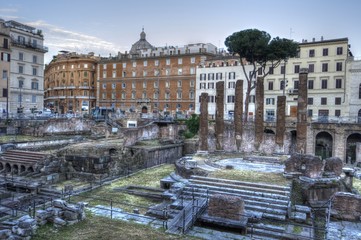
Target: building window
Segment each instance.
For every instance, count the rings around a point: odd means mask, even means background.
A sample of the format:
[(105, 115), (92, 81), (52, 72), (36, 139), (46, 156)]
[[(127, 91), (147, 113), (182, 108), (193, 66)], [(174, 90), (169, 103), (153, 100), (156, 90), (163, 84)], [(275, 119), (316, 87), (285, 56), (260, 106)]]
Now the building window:
[(3, 70), (2, 75), (2, 79), (5, 80), (7, 79), (8, 75), (8, 74), (7, 70)]
[(37, 63), (37, 56), (35, 55), (33, 55), (33, 63)]
[(23, 74), (24, 70), (24, 66), (20, 65), (19, 64), (18, 69), (19, 73), (22, 74)]
[(285, 88), (285, 84), (283, 83), (286, 81), (282, 80), (280, 82), (280, 90), (283, 90)]
[(170, 65), (170, 59), (166, 59), (166, 65)]
[(216, 80), (222, 80), (222, 73), (216, 73)]
[(274, 69), (271, 65), (271, 67), (269, 67), (269, 73), (271, 76), (274, 72)]
[(195, 74), (195, 69), (196, 68), (192, 67), (190, 69), (190, 74)]
[(249, 103), (255, 103), (255, 95), (250, 95)]
[(335, 110), (335, 115), (336, 117), (340, 117), (341, 115), (341, 110)]
[(168, 88), (170, 88), (170, 82), (168, 81), (165, 82), (165, 87)]
[(189, 93), (189, 99), (194, 99), (194, 93), (195, 92), (191, 91)]
[(124, 92), (121, 93), (121, 98), (124, 99), (126, 98), (126, 93)]
[(285, 74), (285, 66), (281, 66), (280, 70), (280, 74)]
[(136, 65), (136, 61), (133, 61), (132, 64), (133, 67), (136, 67), (137, 63)]
[(131, 96), (132, 99), (135, 99), (136, 95), (136, 92), (134, 91), (132, 91)]
[(208, 76), (208, 80), (214, 80), (214, 73), (209, 73)]
[(336, 71), (342, 71), (342, 62), (337, 62), (336, 65)]
[(336, 97), (335, 100), (335, 105), (341, 105), (341, 97)]
[(314, 57), (315, 55), (315, 50), (314, 49), (310, 49), (309, 52), (309, 57)]
[(2, 97), (8, 97), (8, 92), (7, 88), (3, 88), (2, 95)]
[(33, 68), (32, 71), (33, 76), (36, 76), (37, 74), (37, 68)]
[(147, 88), (147, 82), (145, 80), (143, 83), (143, 88)]
[(235, 79), (235, 72), (230, 72), (229, 75), (229, 79)]
[(258, 75), (262, 75), (263, 73), (261, 66), (259, 69), (258, 67), (257, 73)]
[(309, 73), (313, 73), (314, 71), (314, 64), (309, 64), (309, 68), (308, 66)]
[(144, 91), (142, 94), (142, 98), (145, 99), (147, 98), (147, 93)]
[(165, 72), (168, 77), (170, 74), (170, 69), (166, 69), (166, 70)]
[[(84, 68), (88, 68), (88, 64), (84, 64)], [(65, 66), (63, 66), (63, 69), (65, 69)]]
[(39, 86), (38, 82), (33, 81), (32, 83), (31, 81), (31, 89), (36, 90), (40, 89), (39, 88)]
[(178, 64), (182, 64), (182, 58), (178, 58)]
[(88, 77), (88, 72), (86, 71), (84, 71), (84, 77)]
[(155, 87), (153, 88), (158, 88), (159, 86), (157, 81), (155, 81), (153, 85)]
[(214, 83), (208, 83), (208, 89), (214, 89)]
[(155, 66), (159, 66), (159, 60), (155, 60), (154, 63)]
[(116, 69), (116, 63), (113, 63), (113, 69)]
[(273, 98), (266, 98), (266, 105), (274, 105), (275, 103), (275, 99)]
[(359, 99), (361, 99), (361, 83), (359, 86)]
[(308, 117), (312, 117), (313, 115), (313, 110), (312, 109), (308, 109), (307, 112)]
[(314, 89), (314, 80), (308, 80), (308, 89)]
[(145, 70), (144, 69), (143, 74), (144, 77), (147, 76), (147, 71)]
[(136, 77), (136, 72), (134, 71), (132, 71), (132, 77)]
[(337, 55), (342, 55), (343, 53), (343, 47), (337, 47)]
[(36, 95), (32, 95), (32, 103), (36, 103), (37, 102), (36, 99), (37, 101), (37, 96)]
[(154, 92), (153, 94), (153, 98), (156, 99), (158, 99), (158, 92)]
[(313, 105), (313, 98), (308, 98), (307, 103), (309, 105)]
[(116, 78), (116, 71), (113, 71), (112, 73), (112, 77), (115, 78)]
[(102, 98), (103, 100), (106, 99), (106, 93), (102, 93)]
[(324, 48), (323, 51), (323, 56), (328, 56), (328, 48)]
[(105, 64), (103, 64), (103, 69), (106, 70), (107, 69), (107, 65)]
[(182, 99), (182, 91), (177, 91), (177, 99)]
[(107, 72), (105, 71), (103, 71), (103, 78), (106, 78), (107, 76)]
[(294, 73), (299, 73), (300, 69), (300, 65), (295, 65), (294, 68)]
[(113, 92), (111, 94), (111, 99), (115, 99), (116, 98), (116, 94), (117, 93)]
[(205, 89), (206, 87), (206, 83), (200, 83), (200, 89)]
[(106, 83), (103, 83), (102, 86), (103, 89), (106, 89)]
[(112, 89), (116, 89), (116, 83), (112, 83)]
[(327, 98), (323, 97), (322, 99), (321, 97), (321, 105), (327, 105)]
[(268, 84), (268, 90), (273, 90), (273, 81), (269, 81)]
[(19, 52), (19, 61), (24, 61), (24, 54), (21, 52)]
[(178, 80), (177, 85), (177, 87), (182, 87), (182, 81), (180, 80)]
[(195, 57), (191, 57), (191, 64), (194, 64), (195, 62)]
[(126, 78), (127, 73), (126, 75), (126, 71), (123, 71), (122, 74), (123, 79), (125, 76)]
[(122, 67), (125, 68), (126, 68), (127, 63), (126, 65), (125, 61), (123, 64), (122, 62)]
[(236, 85), (235, 82), (229, 82), (228, 85), (229, 90), (230, 89), (234, 89)]
[(297, 80), (295, 81), (294, 82), (294, 89), (298, 89), (299, 87), (299, 81)]
[(144, 61), (143, 62), (143, 66), (145, 66), (146, 68), (147, 64), (147, 60), (146, 60)]
[(169, 92), (165, 92), (165, 99), (170, 99), (170, 93)]
[(195, 87), (194, 80), (190, 80), (190, 87), (194, 87), (194, 85)]
[(322, 66), (322, 72), (328, 72), (328, 63), (323, 63)]
[(204, 73), (202, 74), (200, 74), (200, 80), (206, 80), (206, 74)]
[(327, 89), (327, 79), (322, 79), (321, 82), (321, 89)]
[(182, 75), (182, 68), (179, 68), (178, 71), (178, 75)]
[(342, 79), (336, 79), (335, 88), (339, 89), (342, 88)]
[(227, 96), (227, 102), (230, 103), (234, 103), (235, 101), (235, 96), (234, 95), (231, 95)]

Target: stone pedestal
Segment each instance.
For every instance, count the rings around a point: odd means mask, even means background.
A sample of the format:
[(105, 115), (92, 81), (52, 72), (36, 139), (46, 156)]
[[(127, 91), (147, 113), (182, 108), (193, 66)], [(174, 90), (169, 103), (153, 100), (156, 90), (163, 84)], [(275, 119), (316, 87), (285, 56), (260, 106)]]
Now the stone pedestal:
[(199, 150), (207, 152), (208, 150), (208, 93), (202, 93), (201, 95), (200, 114), (200, 121), (199, 140)]
[(307, 89), (308, 73), (308, 69), (303, 67), (300, 71), (299, 78), (298, 96), (297, 115), (297, 146), (296, 148), (298, 153), (306, 153), (307, 141), (307, 106), (308, 94)]
[(243, 130), (243, 80), (237, 80), (236, 84), (235, 97), (234, 117), (235, 139), (236, 141), (237, 150), (239, 151), (241, 146)]

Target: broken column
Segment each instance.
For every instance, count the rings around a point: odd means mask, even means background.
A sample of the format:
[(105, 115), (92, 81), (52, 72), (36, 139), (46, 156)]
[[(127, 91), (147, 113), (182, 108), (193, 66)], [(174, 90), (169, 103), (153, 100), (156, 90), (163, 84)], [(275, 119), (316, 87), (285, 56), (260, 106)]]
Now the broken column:
[(307, 99), (308, 95), (307, 91), (308, 69), (303, 67), (300, 71), (299, 78), (298, 98), (297, 115), (297, 143), (296, 148), (298, 153), (304, 153), (306, 152), (307, 140)]
[(281, 147), (283, 147), (284, 143), (285, 125), (285, 112), (286, 100), (286, 96), (278, 96), (277, 99), (277, 109), (276, 136), (276, 144), (277, 144)]
[(216, 83), (216, 123), (215, 127), (216, 141), (216, 150), (223, 150), (223, 143), (224, 123), (224, 81), (220, 81)]
[(208, 211), (209, 216), (223, 218), (233, 220), (241, 220), (244, 214), (244, 199), (238, 196), (226, 195), (219, 194), (215, 194), (213, 195), (212, 195), (209, 202)]
[(200, 119), (199, 142), (199, 150), (202, 151), (208, 151), (208, 93), (201, 93), (200, 115)]
[(241, 146), (243, 130), (243, 80), (237, 80), (236, 84), (235, 95), (234, 117), (235, 139), (236, 141), (237, 150), (239, 151)]
[(264, 81), (263, 83), (264, 78), (262, 77), (257, 77), (256, 88), (256, 99), (255, 128), (255, 137), (254, 146), (257, 151), (259, 147), (263, 140), (264, 128)]

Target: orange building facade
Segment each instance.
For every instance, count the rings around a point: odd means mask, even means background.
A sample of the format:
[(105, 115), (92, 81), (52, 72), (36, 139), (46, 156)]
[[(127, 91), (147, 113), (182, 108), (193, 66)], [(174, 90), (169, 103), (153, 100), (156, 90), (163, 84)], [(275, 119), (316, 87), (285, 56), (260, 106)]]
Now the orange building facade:
[(85, 54), (81, 54), (64, 52), (54, 57), (52, 61), (46, 66), (44, 74), (44, 107), (49, 108), (58, 113), (63, 114), (71, 111), (75, 113), (90, 113), (91, 108), (95, 107), (96, 103), (96, 98), (95, 94), (96, 90), (95, 78), (96, 74), (96, 66), (98, 59), (93, 53)]

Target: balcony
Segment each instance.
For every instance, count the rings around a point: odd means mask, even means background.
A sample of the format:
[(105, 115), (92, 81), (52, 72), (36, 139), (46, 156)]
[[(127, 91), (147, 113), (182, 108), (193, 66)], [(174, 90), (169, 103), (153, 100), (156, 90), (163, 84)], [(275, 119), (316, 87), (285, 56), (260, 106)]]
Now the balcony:
[(11, 42), (13, 46), (17, 46), (21, 47), (35, 49), (33, 50), (39, 51), (44, 53), (48, 52), (48, 47), (43, 46), (38, 44), (34, 44), (30, 42), (20, 41), (14, 39), (13, 38)]
[(291, 95), (298, 95), (298, 89), (288, 89), (288, 94)]

